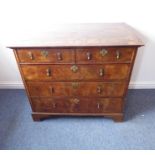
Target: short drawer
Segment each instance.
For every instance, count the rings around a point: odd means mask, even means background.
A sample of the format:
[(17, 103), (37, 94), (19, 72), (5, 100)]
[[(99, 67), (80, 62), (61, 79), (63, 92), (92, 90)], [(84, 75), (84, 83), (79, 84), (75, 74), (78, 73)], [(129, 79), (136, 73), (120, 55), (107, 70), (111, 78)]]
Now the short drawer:
[(98, 98), (94, 99), (88, 98), (32, 98), (32, 100), (33, 108), (34, 112), (42, 112), (61, 113), (121, 113), (123, 109), (123, 103), (121, 98), (114, 98), (116, 99), (110, 98)]
[(75, 54), (74, 49), (57, 49), (53, 48), (55, 49), (19, 49), (18, 48), (17, 53), (19, 60), (19, 62), (24, 63), (74, 63), (75, 61)]
[(132, 62), (134, 55), (135, 48), (125, 47), (107, 47), (105, 48), (87, 48), (77, 49), (76, 52), (76, 62), (79, 64), (90, 64), (95, 63), (99, 64), (104, 63), (117, 63), (124, 62), (128, 63)]
[(125, 80), (128, 78), (130, 69), (130, 64), (105, 64), (103, 65), (22, 65), (21, 67), (25, 80), (30, 81), (63, 81), (82, 80)]
[(27, 82), (27, 86), (29, 93), (31, 97), (50, 97), (69, 96), (75, 96), (88, 97), (92, 96), (99, 97), (123, 97), (127, 83), (125, 82)]

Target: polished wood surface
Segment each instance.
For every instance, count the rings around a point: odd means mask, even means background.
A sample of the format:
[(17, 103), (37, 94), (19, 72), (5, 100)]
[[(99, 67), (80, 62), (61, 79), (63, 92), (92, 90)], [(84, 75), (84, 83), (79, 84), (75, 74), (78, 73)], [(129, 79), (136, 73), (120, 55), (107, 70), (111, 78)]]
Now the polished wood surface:
[[(106, 48), (80, 48), (76, 50), (76, 62), (80, 64), (93, 64), (110, 63), (131, 63), (133, 59), (134, 53), (135, 48), (127, 47), (129, 48), (119, 48), (110, 47)], [(101, 53), (103, 49), (107, 51), (108, 52), (104, 55)], [(117, 52), (119, 52), (119, 60), (117, 57)]]
[(31, 97), (48, 97), (71, 96), (90, 97), (123, 97), (125, 89), (126, 83), (127, 82), (27, 82), (27, 86)]
[[(86, 80), (110, 80), (126, 80), (129, 74), (130, 68), (130, 64), (105, 64), (101, 65), (75, 65), (77, 67), (77, 71), (75, 72), (71, 69), (74, 65), (22, 65), (21, 67), (25, 80), (28, 81), (32, 80), (33, 81), (61, 81)], [(50, 75), (48, 75), (48, 72), (50, 72)]]
[[(94, 64), (113, 63), (131, 63), (133, 58), (134, 54), (135, 47), (107, 47), (101, 48), (98, 47), (94, 48), (75, 48), (77, 49), (71, 48), (59, 49), (55, 48), (49, 49), (44, 48), (42, 49), (32, 49), (34, 48), (26, 49), (21, 49), (17, 50), (17, 52), (19, 59), (20, 63), (31, 63), (35, 64), (40, 63), (62, 64), (66, 64), (64, 63), (71, 64), (69, 63), (74, 64), (76, 60), (77, 65), (78, 64)], [(104, 55), (102, 53), (103, 50), (106, 50), (107, 53)], [(119, 60), (117, 57), (117, 52), (119, 52)]]
[(23, 62), (28, 63), (49, 63), (47, 62), (52, 63), (75, 63), (75, 56), (74, 49), (47, 49), (49, 50), (45, 49), (21, 49), (17, 51), (18, 57), (19, 57), (19, 61), (25, 63)]
[(59, 24), (51, 25), (51, 31), (45, 33), (39, 37), (34, 41), (33, 40), (27, 41), (21, 41), (23, 42), (18, 41), (17, 43), (9, 47), (12, 48), (21, 48), (26, 47), (24, 48), (37, 47), (39, 48), (44, 47), (70, 47), (85, 46), (83, 47), (90, 46), (137, 46), (141, 46), (145, 44), (139, 39), (139, 34), (130, 26), (124, 23), (82, 23), (80, 24)]
[[(36, 121), (53, 116), (63, 115), (68, 116), (103, 116), (113, 118), (114, 121), (118, 122), (123, 121), (125, 100), (131, 75), (138, 47), (144, 44), (138, 39), (129, 26), (125, 24), (84, 24), (81, 28), (76, 25), (74, 30), (69, 28), (66, 32), (66, 37), (63, 33), (58, 37), (54, 37), (59, 34), (56, 32), (52, 37), (51, 44), (46, 47), (44, 43), (42, 46), (24, 46), (12, 47), (17, 61), (18, 65), (32, 109), (32, 116), (34, 121)], [(72, 32), (75, 32), (76, 36), (74, 36)], [(68, 39), (67, 34), (70, 36)]]
[(34, 106), (34, 112), (42, 112), (61, 113), (104, 113), (121, 113), (122, 111), (122, 99), (120, 98), (110, 99), (112, 98), (98, 98), (94, 99), (88, 98), (79, 98), (73, 97), (75, 98), (34, 98), (32, 99)]

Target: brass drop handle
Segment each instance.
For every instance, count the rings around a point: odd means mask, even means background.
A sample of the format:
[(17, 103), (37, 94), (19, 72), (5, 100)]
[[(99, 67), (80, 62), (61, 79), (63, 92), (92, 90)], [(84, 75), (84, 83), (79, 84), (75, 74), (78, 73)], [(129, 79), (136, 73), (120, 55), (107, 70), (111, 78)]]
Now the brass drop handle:
[(92, 53), (88, 52), (85, 54), (87, 55), (87, 59), (90, 60), (91, 60), (91, 54)]
[(108, 54), (108, 51), (106, 49), (102, 49), (100, 52), (100, 55), (103, 57)]
[(57, 58), (58, 60), (62, 60), (62, 54), (58, 52), (57, 54)]
[(104, 76), (104, 69), (102, 68), (100, 69), (99, 70), (99, 74), (100, 76)]
[(97, 103), (97, 109), (100, 109), (100, 103)]
[(34, 60), (34, 56), (33, 56), (32, 52), (28, 52), (28, 57), (32, 60)]
[(119, 59), (120, 59), (120, 53), (118, 49), (116, 52), (116, 58)]
[(74, 65), (71, 67), (71, 71), (75, 73), (78, 71), (78, 66)]
[(52, 87), (50, 87), (50, 91), (52, 95), (54, 92), (54, 88)]
[(42, 52), (41, 50), (41, 55), (46, 58), (47, 58), (48, 54), (48, 51), (44, 50)]
[(56, 103), (54, 103), (52, 104), (54, 109), (56, 108)]
[(49, 68), (47, 69), (46, 70), (46, 74), (49, 78), (51, 75), (51, 69)]
[(97, 89), (97, 93), (100, 94), (101, 94), (102, 90), (101, 86), (98, 86)]

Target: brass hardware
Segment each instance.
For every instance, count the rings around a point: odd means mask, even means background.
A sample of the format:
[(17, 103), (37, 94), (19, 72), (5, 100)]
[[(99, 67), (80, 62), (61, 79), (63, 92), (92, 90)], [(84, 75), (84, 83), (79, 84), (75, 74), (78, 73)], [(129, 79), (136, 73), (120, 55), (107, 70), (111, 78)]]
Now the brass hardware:
[(78, 68), (76, 65), (73, 65), (71, 68), (71, 69), (75, 74), (77, 72)]
[(101, 94), (102, 90), (101, 86), (98, 86), (97, 89), (97, 93), (100, 94)]
[(50, 87), (51, 94), (55, 93), (54, 92), (54, 88), (52, 87)]
[(102, 49), (100, 52), (100, 54), (103, 58), (107, 53), (108, 55), (108, 51), (106, 49)]
[(70, 99), (70, 102), (73, 104), (77, 104), (81, 101), (79, 99), (75, 98), (74, 99)]
[(74, 108), (78, 108), (80, 100), (76, 98), (74, 98), (70, 99), (71, 106), (70, 104), (69, 108), (70, 106), (70, 111), (72, 112), (76, 109)]
[(49, 68), (47, 69), (46, 70), (46, 74), (48, 77), (51, 76), (51, 69)]
[(104, 69), (101, 68), (99, 71), (99, 75), (102, 76), (104, 76)]
[(118, 49), (116, 52), (116, 58), (119, 59), (120, 59), (120, 53)]
[(90, 60), (91, 60), (91, 54), (92, 53), (88, 52), (85, 54), (87, 55), (87, 59)]
[(78, 88), (79, 84), (78, 82), (74, 82), (73, 81), (72, 86), (74, 89)]
[(44, 50), (42, 52), (41, 50), (41, 55), (46, 58), (47, 58), (48, 54), (48, 51)]
[(100, 103), (97, 103), (97, 109), (100, 109)]
[(28, 52), (28, 57), (32, 60), (34, 60), (34, 56), (33, 56), (32, 52)]
[(45, 59), (48, 55), (48, 51), (43, 50), (42, 52), (41, 50), (41, 55), (45, 57)]
[(52, 104), (54, 109), (56, 108), (56, 103), (54, 103)]
[(61, 53), (57, 53), (57, 58), (58, 60), (62, 60), (62, 54)]

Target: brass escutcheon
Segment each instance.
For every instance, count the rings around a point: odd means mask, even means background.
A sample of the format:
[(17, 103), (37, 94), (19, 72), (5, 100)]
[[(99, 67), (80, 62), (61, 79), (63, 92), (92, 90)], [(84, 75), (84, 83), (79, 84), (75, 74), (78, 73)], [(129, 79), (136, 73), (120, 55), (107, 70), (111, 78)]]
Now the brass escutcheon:
[(75, 89), (77, 89), (79, 85), (79, 83), (77, 82), (72, 82), (72, 87)]
[(79, 99), (75, 98), (71, 99), (70, 98), (70, 102), (73, 104), (77, 104), (81, 101)]
[(41, 55), (46, 58), (47, 58), (48, 54), (48, 51), (44, 50), (42, 52), (41, 50)]
[(78, 67), (75, 65), (74, 64), (71, 68), (71, 69), (75, 74), (78, 70)]
[(100, 54), (103, 58), (107, 53), (108, 55), (108, 51), (106, 49), (102, 49), (100, 52)]

